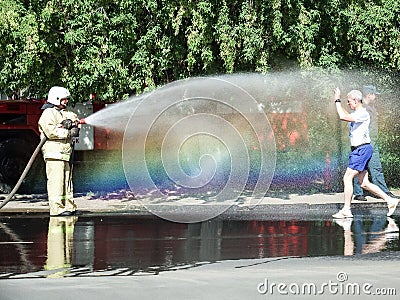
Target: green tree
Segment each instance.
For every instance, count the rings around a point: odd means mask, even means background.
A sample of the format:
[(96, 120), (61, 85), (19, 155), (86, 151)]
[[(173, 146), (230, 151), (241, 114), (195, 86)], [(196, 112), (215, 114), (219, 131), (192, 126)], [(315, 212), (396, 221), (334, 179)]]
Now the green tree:
[(36, 67), (41, 63), (39, 54), (43, 48), (43, 44), (39, 37), (39, 31), (35, 14), (29, 12), (19, 1), (4, 0), (0, 2), (0, 89), (9, 93), (13, 91), (17, 91), (23, 88), (31, 87), (33, 82), (42, 81), (43, 74), (38, 73)]
[(50, 86), (57, 84), (66, 86), (72, 90), (76, 101), (84, 101), (92, 91), (103, 101), (117, 101), (131, 94), (138, 94), (169, 82), (192, 76), (248, 71), (267, 72), (294, 66), (303, 69), (322, 67), (326, 69), (357, 68), (362, 67), (386, 69), (398, 72), (400, 68), (400, 38), (399, 27), (400, 5), (397, 0), (380, 1), (310, 0), (200, 0), (98, 0), (34, 0), (30, 1), (2, 0), (0, 4), (0, 89), (5, 91), (20, 90), (24, 95), (45, 96)]

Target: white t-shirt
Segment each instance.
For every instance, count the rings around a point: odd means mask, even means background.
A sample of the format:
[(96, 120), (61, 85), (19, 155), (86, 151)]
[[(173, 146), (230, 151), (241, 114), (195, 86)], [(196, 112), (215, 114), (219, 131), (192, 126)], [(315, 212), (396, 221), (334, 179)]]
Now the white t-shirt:
[(351, 113), (351, 114), (354, 118), (356, 121), (350, 123), (350, 138), (351, 146), (358, 146), (362, 144), (368, 143), (372, 142), (371, 141), (369, 134), (370, 115), (364, 107), (361, 108)]

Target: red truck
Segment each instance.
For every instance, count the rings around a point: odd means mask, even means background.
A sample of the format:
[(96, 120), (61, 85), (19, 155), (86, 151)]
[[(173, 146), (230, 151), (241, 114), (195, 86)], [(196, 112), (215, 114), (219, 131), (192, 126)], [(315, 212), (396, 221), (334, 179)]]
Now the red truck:
[[(14, 187), (40, 140), (38, 126), (38, 121), (42, 112), (41, 108), (46, 100), (34, 99), (23, 99), (19, 100), (0, 100), (0, 193), (8, 193)], [(75, 146), (74, 161), (75, 171), (89, 173), (78, 178), (86, 178), (77, 184), (74, 182), (75, 186), (89, 188), (101, 185), (101, 179), (109, 182), (109, 178), (106, 179), (103, 171), (112, 169), (115, 174), (112, 178), (117, 178), (120, 184), (123, 176), (120, 155), (122, 138), (120, 134), (104, 129), (100, 129), (87, 125), (82, 125), (80, 136)], [(30, 192), (39, 192), (45, 190), (45, 177), (43, 160), (41, 154), (36, 160), (21, 188)], [(72, 108), (81, 119), (105, 107), (104, 103), (89, 102), (79, 103)], [(116, 185), (115, 181), (110, 183)]]

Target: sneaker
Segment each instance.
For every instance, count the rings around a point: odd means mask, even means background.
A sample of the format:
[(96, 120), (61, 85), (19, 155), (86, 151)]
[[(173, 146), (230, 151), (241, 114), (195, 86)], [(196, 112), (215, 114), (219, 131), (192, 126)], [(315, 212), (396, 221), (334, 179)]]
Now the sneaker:
[(348, 218), (344, 219), (336, 219), (332, 221), (342, 227), (345, 231), (351, 230), (351, 226), (353, 221), (351, 218)]
[(399, 203), (399, 199), (391, 198), (388, 201), (387, 199), (388, 210), (389, 208), (387, 215), (387, 216), (391, 216), (394, 212), (395, 211), (398, 204)]
[(340, 219), (349, 218), (353, 218), (353, 216), (350, 210), (345, 210), (341, 209), (338, 213), (332, 215), (333, 218)]
[(363, 195), (355, 195), (354, 198), (354, 200), (361, 201), (367, 201), (366, 197)]
[(392, 198), (399, 199), (400, 199), (400, 196), (397, 196), (390, 192), (389, 192), (386, 194)]

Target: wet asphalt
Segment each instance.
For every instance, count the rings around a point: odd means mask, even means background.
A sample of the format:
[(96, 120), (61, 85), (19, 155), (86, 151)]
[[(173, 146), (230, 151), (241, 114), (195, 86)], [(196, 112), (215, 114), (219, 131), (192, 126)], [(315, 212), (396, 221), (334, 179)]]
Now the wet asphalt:
[(183, 268), (160, 273), (157, 275), (139, 274), (132, 276), (112, 276), (102, 275), (94, 276), (45, 279), (41, 278), (35, 279), (0, 280), (1, 298), (6, 299), (162, 299), (288, 299), (312, 299), (316, 298), (325, 299), (379, 299), (383, 298), (398, 299), (398, 279), (396, 275), (400, 267), (399, 254), (389, 254), (347, 258), (339, 257), (299, 258), (287, 257), (276, 259), (263, 259), (224, 261), (212, 264), (206, 264), (193, 268)]
[[(397, 273), (400, 266), (400, 254), (398, 232), (384, 232), (388, 222), (385, 215), (387, 210), (385, 203), (371, 198), (368, 202), (354, 202), (352, 209), (355, 218), (348, 228), (343, 224), (335, 224), (330, 215), (342, 207), (340, 193), (333, 195), (315, 195), (311, 197), (294, 197), (290, 199), (266, 199), (255, 206), (242, 204), (230, 206), (216, 217), (198, 224), (189, 221), (209, 214), (201, 205), (158, 205), (157, 212), (165, 216), (167, 220), (158, 217), (136, 200), (128, 197), (119, 197), (103, 199), (77, 198), (81, 209), (76, 221), (74, 243), (84, 249), (91, 249), (98, 260), (76, 265), (60, 269), (63, 276), (47, 276), (55, 273), (40, 267), (36, 271), (22, 272), (1, 272), (0, 281), (1, 299), (108, 299), (112, 298), (125, 299), (279, 299), (285, 297), (304, 299), (320, 297), (326, 299), (362, 298), (379, 299), (384, 298), (397, 299), (399, 294)], [(39, 237), (35, 245), (42, 245), (44, 261), (46, 257), (49, 220), (46, 200), (42, 197), (31, 197), (23, 195), (6, 205), (0, 213), (0, 219), (4, 226), (18, 232), (18, 224), (30, 220), (32, 227), (44, 227), (35, 234)], [(164, 247), (160, 260), (147, 263), (147, 267), (134, 269), (134, 265), (150, 255), (160, 246)], [(168, 258), (183, 250), (185, 257), (199, 253), (194, 259), (167, 264), (167, 268), (160, 268)], [(308, 224), (318, 224), (318, 230), (308, 230), (303, 233), (288, 231), (278, 231), (283, 228), (304, 228)], [(188, 215), (189, 223), (183, 224), (168, 221), (183, 212)], [(379, 233), (369, 231), (377, 218), (386, 224)], [(100, 249), (122, 259), (118, 264), (99, 253)], [(128, 248), (145, 242), (141, 252)], [(324, 247), (339, 249), (337, 253), (324, 252)], [(360, 219), (366, 230), (361, 233), (357, 232)], [(328, 240), (320, 244), (312, 245), (312, 241), (324, 238)], [(393, 216), (394, 223), (399, 223), (399, 210)], [(291, 249), (297, 245), (302, 245), (306, 252)], [(7, 248), (0, 242), (0, 252), (3, 256)], [(322, 251), (318, 253), (308, 254), (311, 248)], [(284, 252), (267, 253), (273, 248)], [(93, 237), (89, 239), (83, 236), (91, 233)], [(276, 228), (278, 232), (270, 233), (271, 228)], [(137, 238), (137, 232), (142, 232), (143, 236)], [(255, 232), (242, 231), (244, 227)], [(156, 223), (149, 230), (150, 223)], [(288, 247), (285, 253), (282, 247)], [(131, 255), (138, 256), (137, 261)], [(20, 242), (30, 241), (26, 238)], [(22, 228), (20, 232), (28, 232)], [(93, 243), (87, 246), (89, 240)]]

